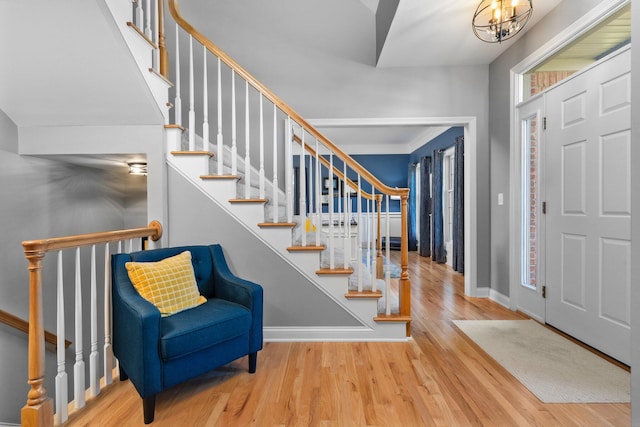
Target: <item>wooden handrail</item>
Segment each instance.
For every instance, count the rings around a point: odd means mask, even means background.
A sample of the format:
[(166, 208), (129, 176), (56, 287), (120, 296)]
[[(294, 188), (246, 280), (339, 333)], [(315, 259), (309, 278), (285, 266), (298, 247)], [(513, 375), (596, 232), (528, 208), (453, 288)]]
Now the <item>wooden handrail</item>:
[[(335, 166), (333, 166), (333, 174), (338, 176), (338, 178), (342, 180), (347, 182), (352, 188), (357, 188), (359, 185), (347, 177), (345, 177), (343, 172), (342, 172)], [(331, 167), (330, 163), (327, 159), (322, 156), (318, 156), (321, 162), (327, 169)], [(369, 193), (361, 189), (362, 196), (367, 199), (374, 200), (374, 197)], [(311, 154), (311, 156), (315, 157), (316, 151), (308, 145), (305, 145), (305, 149)], [(294, 134), (293, 139), (300, 144), (302, 144), (301, 138)]]
[(207, 38), (184, 19), (179, 11), (178, 4), (178, 0), (169, 0), (169, 7), (172, 15), (176, 22), (188, 33), (195, 39), (201, 43), (208, 51), (215, 55), (241, 77), (294, 121), (301, 126), (310, 134), (322, 142), (329, 150), (333, 152), (350, 167), (383, 193), (396, 196), (408, 195), (409, 188), (394, 188), (386, 185), (328, 139), (294, 110), (235, 61), (221, 49)]
[[(28, 334), (29, 330), (29, 323), (23, 319), (14, 315), (3, 310), (0, 310), (0, 322), (23, 332)], [(45, 330), (44, 335), (45, 341), (57, 347), (57, 336), (50, 332)], [(65, 348), (68, 348), (72, 344), (70, 340), (65, 340)]]
[(157, 221), (152, 221), (147, 228), (142, 228), (95, 233), (55, 238), (27, 241), (23, 242), (25, 256), (29, 262), (29, 320), (28, 383), (31, 387), (28, 392), (26, 405), (21, 409), (21, 425), (26, 426), (43, 426), (47, 427), (53, 425), (53, 400), (47, 396), (45, 385), (45, 372), (44, 349), (45, 335), (43, 318), (42, 277), (42, 261), (48, 251), (64, 249), (128, 239), (148, 237), (155, 241), (159, 240), (162, 234), (162, 225)]

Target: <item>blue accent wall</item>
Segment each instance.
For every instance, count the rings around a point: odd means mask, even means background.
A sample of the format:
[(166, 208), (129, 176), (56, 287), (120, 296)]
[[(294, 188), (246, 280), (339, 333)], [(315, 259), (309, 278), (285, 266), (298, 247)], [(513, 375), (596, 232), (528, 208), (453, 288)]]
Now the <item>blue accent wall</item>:
[(454, 145), (456, 137), (464, 136), (464, 131), (463, 127), (453, 127), (443, 133), (428, 143), (419, 148), (409, 155), (409, 163), (418, 163), (423, 156), (433, 156), (434, 151), (447, 149)]

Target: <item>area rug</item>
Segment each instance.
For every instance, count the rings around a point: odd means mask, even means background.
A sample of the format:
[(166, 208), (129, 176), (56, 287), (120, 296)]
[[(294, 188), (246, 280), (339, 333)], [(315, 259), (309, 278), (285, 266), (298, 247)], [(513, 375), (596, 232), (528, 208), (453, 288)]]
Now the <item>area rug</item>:
[(606, 403), (630, 401), (630, 373), (624, 370), (532, 320), (454, 320), (455, 325), (507, 370), (544, 403)]

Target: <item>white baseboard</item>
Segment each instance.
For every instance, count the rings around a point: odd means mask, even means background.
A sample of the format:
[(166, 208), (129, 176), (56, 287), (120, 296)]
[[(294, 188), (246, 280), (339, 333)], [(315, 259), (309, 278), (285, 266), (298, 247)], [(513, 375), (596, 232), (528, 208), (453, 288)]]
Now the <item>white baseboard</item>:
[(476, 294), (475, 296), (479, 298), (488, 298), (490, 295), (490, 288), (486, 287), (477, 287), (476, 290)]
[(391, 323), (377, 324), (376, 330), (364, 327), (264, 327), (263, 332), (265, 342), (370, 342), (374, 341), (385, 342), (402, 342), (407, 341), (405, 323)]
[(490, 290), (489, 298), (494, 301), (503, 306), (510, 309), (510, 299), (509, 297), (504, 295), (493, 289)]

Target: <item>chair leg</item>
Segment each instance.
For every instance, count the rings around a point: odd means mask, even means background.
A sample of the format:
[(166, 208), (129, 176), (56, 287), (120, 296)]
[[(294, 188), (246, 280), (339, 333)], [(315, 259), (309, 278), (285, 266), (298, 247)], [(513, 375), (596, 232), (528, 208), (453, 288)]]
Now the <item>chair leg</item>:
[(119, 365), (119, 375), (120, 381), (125, 381), (129, 378), (125, 371), (123, 369), (121, 365)]
[(149, 424), (154, 421), (155, 401), (155, 394), (147, 397), (143, 398), (143, 403), (144, 423)]
[(255, 352), (249, 354), (249, 373), (254, 373), (256, 372), (257, 362), (257, 352)]

